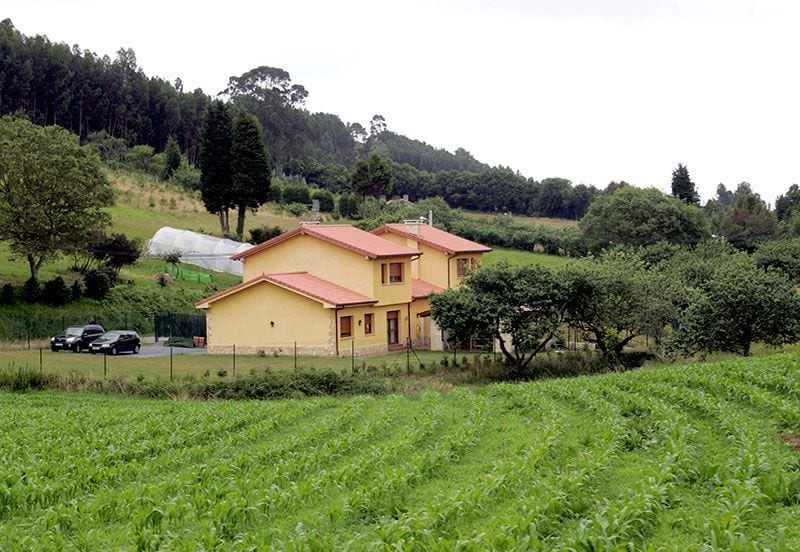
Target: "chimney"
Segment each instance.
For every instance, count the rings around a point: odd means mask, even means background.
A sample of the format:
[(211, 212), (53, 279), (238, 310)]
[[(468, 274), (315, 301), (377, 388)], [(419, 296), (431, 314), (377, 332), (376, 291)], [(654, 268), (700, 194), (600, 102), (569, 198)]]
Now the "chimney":
[(421, 221), (416, 219), (412, 219), (410, 220), (405, 220), (403, 223), (407, 231), (413, 234), (420, 235), (420, 227)]

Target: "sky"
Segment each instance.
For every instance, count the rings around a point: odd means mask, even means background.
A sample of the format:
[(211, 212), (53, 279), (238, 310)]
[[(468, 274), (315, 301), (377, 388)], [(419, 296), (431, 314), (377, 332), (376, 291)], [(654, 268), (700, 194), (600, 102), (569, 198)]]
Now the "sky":
[(9, 18), (24, 35), (39, 34), (113, 58), (120, 47), (133, 48), (146, 75), (182, 80), (185, 89), (201, 88), (212, 96), (226, 87), (229, 78), (261, 65), (283, 68), (309, 91), (306, 109), (337, 114), (344, 122), (359, 122), (366, 127), (374, 114), (384, 115), (389, 129), (451, 151), (461, 146), (486, 164), (507, 166), (535, 179), (557, 176), (603, 188), (612, 180), (669, 191), (671, 174), (679, 162), (686, 165), (704, 201), (713, 196), (719, 182), (731, 189), (744, 180), (769, 203), (800, 179), (800, 76), (796, 65), (800, 44), (800, 3), (789, 0), (412, 0), (386, 2), (378, 0), (206, 1), (138, 1), (134, 4), (95, 0), (3, 0), (0, 18)]

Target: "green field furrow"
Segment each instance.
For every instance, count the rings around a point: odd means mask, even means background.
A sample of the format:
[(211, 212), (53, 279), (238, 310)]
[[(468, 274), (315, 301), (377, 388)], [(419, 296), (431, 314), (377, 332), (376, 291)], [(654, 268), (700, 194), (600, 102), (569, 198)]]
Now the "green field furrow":
[(785, 354), (705, 365), (675, 366), (567, 380), (454, 388), (448, 393), (405, 396), (299, 399), (270, 402), (183, 402), (44, 392), (0, 393), (0, 550), (586, 550), (741, 551), (800, 550), (800, 398), (800, 355)]

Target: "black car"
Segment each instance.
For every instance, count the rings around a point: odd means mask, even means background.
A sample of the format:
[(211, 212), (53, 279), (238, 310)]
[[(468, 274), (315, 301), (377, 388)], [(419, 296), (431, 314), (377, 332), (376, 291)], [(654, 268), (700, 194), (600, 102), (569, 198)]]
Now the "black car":
[(141, 341), (140, 337), (135, 331), (129, 330), (114, 330), (105, 333), (91, 343), (90, 350), (91, 354), (100, 353), (115, 355), (122, 352), (131, 352), (138, 355), (141, 347)]
[(71, 350), (78, 353), (88, 350), (89, 344), (105, 332), (101, 325), (94, 324), (80, 326), (70, 326), (60, 334), (51, 338), (51, 350), (55, 352), (61, 350)]

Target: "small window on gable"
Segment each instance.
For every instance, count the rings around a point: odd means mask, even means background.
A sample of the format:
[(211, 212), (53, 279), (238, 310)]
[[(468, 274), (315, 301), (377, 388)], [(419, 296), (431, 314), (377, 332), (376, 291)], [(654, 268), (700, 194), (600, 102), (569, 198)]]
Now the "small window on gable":
[(403, 283), (403, 263), (399, 262), (394, 263), (389, 263), (389, 283)]
[(340, 337), (344, 338), (347, 337), (352, 337), (352, 316), (344, 316), (340, 318)]
[(374, 313), (366, 313), (364, 316), (364, 329), (365, 335), (372, 335), (374, 332), (373, 328), (374, 320)]
[(460, 278), (464, 278), (467, 274), (467, 270), (469, 259), (465, 258), (457, 259), (457, 276)]

